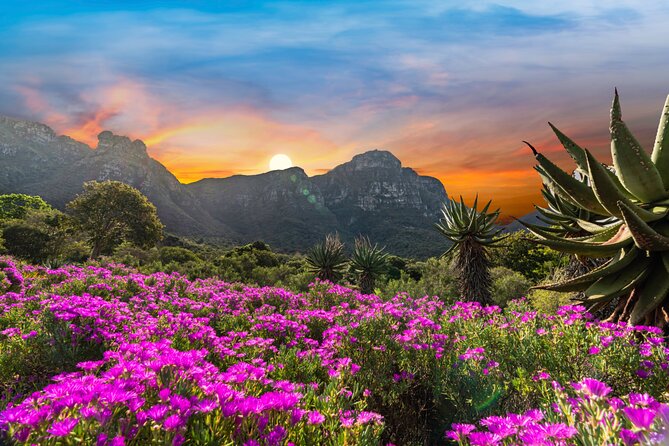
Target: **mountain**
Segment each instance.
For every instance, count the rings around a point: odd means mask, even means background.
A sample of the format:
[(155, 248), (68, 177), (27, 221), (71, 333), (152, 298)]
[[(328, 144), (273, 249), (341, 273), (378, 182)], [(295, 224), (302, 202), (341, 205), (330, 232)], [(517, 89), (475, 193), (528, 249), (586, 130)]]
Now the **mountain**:
[(440, 255), (446, 247), (443, 238), (434, 230), (433, 225), (439, 217), (441, 205), (446, 198), (446, 192), (441, 182), (435, 178), (419, 175), (413, 170), (402, 166), (400, 160), (388, 151), (375, 150), (354, 156), (352, 160), (336, 167), (325, 174), (311, 178), (323, 194), (325, 204), (337, 218), (341, 231), (350, 238), (358, 234), (366, 234), (376, 241), (386, 246), (390, 252), (400, 252), (410, 255)]
[(526, 228), (520, 223), (521, 221), (527, 223), (541, 226), (545, 226), (547, 224), (538, 219), (539, 215), (538, 211), (534, 211), (517, 219), (504, 226), (505, 232), (515, 232)]
[(345, 241), (352, 241), (357, 234), (366, 235), (395, 254), (423, 258), (443, 252), (447, 245), (432, 227), (438, 218), (440, 205), (447, 197), (444, 187), (437, 179), (420, 175), (405, 166), (390, 152), (377, 150), (364, 153), (322, 175), (310, 177), (299, 167), (255, 175), (237, 175), (226, 178), (208, 178), (189, 184), (183, 184), (159, 162), (149, 156), (143, 142), (105, 131), (99, 134), (97, 147), (93, 148), (65, 136), (60, 136), (44, 124), (0, 116), (0, 193), (18, 192), (39, 195), (60, 209), (82, 190), (82, 183), (91, 180), (118, 180), (136, 187), (156, 205), (160, 217), (169, 231), (178, 235), (192, 236), (218, 242), (239, 243), (262, 240), (283, 251), (305, 251), (329, 232), (338, 232)]
[(273, 171), (257, 175), (237, 175), (226, 178), (208, 178), (186, 185), (187, 190), (197, 197), (208, 212), (219, 221), (225, 222), (238, 234), (238, 238), (243, 241), (262, 240), (280, 249), (303, 251), (322, 239), (325, 233), (338, 231), (339, 227), (336, 216), (326, 207), (323, 196), (318, 188), (301, 168), (294, 167), (289, 169)]

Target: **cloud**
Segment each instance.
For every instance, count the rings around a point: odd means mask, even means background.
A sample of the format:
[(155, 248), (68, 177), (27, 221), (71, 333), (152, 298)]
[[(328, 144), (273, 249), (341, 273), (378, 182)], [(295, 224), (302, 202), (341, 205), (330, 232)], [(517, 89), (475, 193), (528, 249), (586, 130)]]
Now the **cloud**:
[(186, 181), (219, 173), (263, 171), (272, 153), (287, 152), (311, 174), (348, 160), (353, 154), (371, 148), (390, 148), (405, 164), (441, 178), (450, 193), (470, 195), (476, 190), (501, 200), (505, 211), (530, 208), (530, 196), (539, 197), (531, 159), (519, 141), (530, 140), (566, 168), (570, 165), (545, 123), (549, 120), (602, 156), (607, 152), (607, 114), (614, 85), (622, 91), (625, 116), (644, 144), (651, 144), (661, 100), (669, 91), (664, 74), (669, 70), (669, 48), (669, 5), (660, 1), (613, 0), (608, 2), (566, 0), (557, 4), (524, 0), (443, 2), (419, 0), (316, 2), (293, 1), (247, 2), (170, 2), (159, 3), (44, 2), (39, 12), (19, 4), (0, 28), (0, 112), (46, 121), (59, 130), (94, 145), (96, 133), (105, 128), (146, 140), (151, 152)]

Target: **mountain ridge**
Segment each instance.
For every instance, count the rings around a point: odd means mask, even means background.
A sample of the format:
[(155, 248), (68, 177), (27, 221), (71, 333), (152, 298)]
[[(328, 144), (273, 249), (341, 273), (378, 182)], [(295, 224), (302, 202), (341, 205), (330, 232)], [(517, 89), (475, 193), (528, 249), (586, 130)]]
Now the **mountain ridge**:
[(84, 182), (92, 180), (118, 180), (138, 188), (156, 205), (160, 217), (171, 233), (231, 243), (243, 243), (260, 239), (283, 251), (304, 251), (329, 232), (338, 232), (346, 242), (360, 234), (367, 235), (393, 253), (423, 258), (438, 254), (445, 249), (444, 242), (432, 226), (438, 217), (441, 203), (448, 199), (443, 185), (438, 179), (420, 175), (408, 167), (403, 167), (400, 160), (388, 151), (375, 149), (361, 153), (323, 174), (310, 176), (299, 166), (252, 175), (235, 175), (219, 178), (204, 178), (191, 183), (182, 183), (162, 164), (150, 156), (144, 142), (105, 130), (98, 135), (98, 145), (94, 148), (56, 132), (43, 123), (0, 116), (0, 163), (5, 166), (0, 173), (0, 193), (22, 192), (39, 195), (60, 209), (80, 192)]

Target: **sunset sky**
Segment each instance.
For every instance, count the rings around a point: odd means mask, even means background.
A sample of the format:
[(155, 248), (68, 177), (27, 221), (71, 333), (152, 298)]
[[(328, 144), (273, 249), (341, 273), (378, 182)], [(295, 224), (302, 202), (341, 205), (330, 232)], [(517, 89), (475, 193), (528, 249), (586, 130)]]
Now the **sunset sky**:
[(550, 121), (605, 160), (608, 155), (608, 113), (615, 85), (620, 91), (624, 117), (641, 142), (650, 148), (663, 102), (669, 89), (669, 1), (424, 1), (420, 0), (388, 1), (103, 1), (65, 0), (32, 2), (4, 2), (0, 8), (0, 113), (45, 122), (57, 131), (94, 146), (99, 132), (106, 129), (146, 141), (150, 152), (184, 182), (213, 177), (265, 172), (273, 155), (284, 152), (310, 175), (321, 173), (363, 151), (376, 148), (390, 150), (407, 166), (442, 180), (449, 195), (493, 199), (506, 215), (520, 216), (530, 211), (532, 202), (540, 202), (538, 177), (532, 169), (533, 159), (521, 140), (528, 140), (566, 166), (570, 166), (546, 123)]

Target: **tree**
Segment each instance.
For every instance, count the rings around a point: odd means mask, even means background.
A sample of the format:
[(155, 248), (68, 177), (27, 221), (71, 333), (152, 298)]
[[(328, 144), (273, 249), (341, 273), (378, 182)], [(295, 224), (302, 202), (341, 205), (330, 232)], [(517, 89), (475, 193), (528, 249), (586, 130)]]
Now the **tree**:
[(67, 216), (58, 210), (50, 209), (29, 209), (24, 215), (22, 219), (13, 219), (5, 221), (2, 227), (2, 234), (6, 252), (14, 256), (36, 263), (40, 263), (62, 259), (71, 245), (71, 230), (67, 221)]
[(540, 246), (528, 239), (533, 236), (525, 230), (520, 230), (508, 235), (503, 244), (499, 245), (496, 249), (490, 252), (490, 261), (492, 266), (509, 268), (520, 273), (536, 284), (550, 275), (555, 268), (562, 267), (568, 262), (568, 258), (563, 254), (544, 246)]
[(126, 184), (116, 181), (91, 182), (84, 183), (84, 192), (68, 203), (67, 207), (77, 227), (86, 233), (92, 248), (90, 257), (95, 258), (102, 254), (111, 254), (114, 248), (125, 241), (140, 247), (147, 248), (153, 246), (162, 239), (163, 225), (158, 218), (155, 206), (140, 191)]
[(499, 210), (489, 213), (490, 201), (481, 211), (477, 211), (477, 197), (472, 208), (468, 208), (460, 196), (460, 203), (453, 200), (443, 203), (442, 210), (443, 218), (435, 225), (439, 232), (454, 244), (443, 255), (456, 254), (456, 268), (459, 274), (460, 292), (463, 299), (479, 301), (484, 304), (492, 303), (490, 290), (492, 282), (489, 269), (490, 263), (488, 252), (489, 248), (498, 246), (503, 237), (498, 237), (502, 230), (496, 226)]
[(51, 206), (44, 201), (41, 197), (15, 193), (11, 194), (0, 195), (0, 220), (23, 219), (29, 210), (46, 210), (51, 209)]
[(337, 234), (328, 234), (323, 242), (316, 245), (308, 252), (306, 259), (308, 269), (311, 273), (315, 273), (318, 278), (322, 280), (327, 280), (334, 283), (341, 279), (347, 261), (344, 252), (344, 246)]
[(356, 237), (353, 254), (351, 258), (351, 270), (358, 276), (358, 286), (362, 294), (369, 294), (373, 293), (377, 278), (387, 271), (387, 260), (388, 254), (384, 252), (383, 248), (379, 248), (376, 244), (372, 246), (368, 238), (362, 236), (357, 238)]

